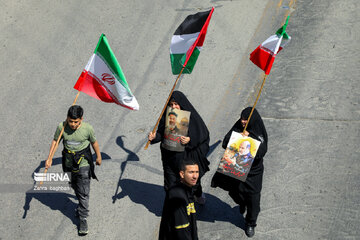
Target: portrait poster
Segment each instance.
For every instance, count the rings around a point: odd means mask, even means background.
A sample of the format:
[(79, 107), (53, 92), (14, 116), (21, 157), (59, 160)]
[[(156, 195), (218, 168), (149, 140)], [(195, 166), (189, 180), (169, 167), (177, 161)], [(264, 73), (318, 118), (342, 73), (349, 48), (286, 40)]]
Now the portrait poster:
[(173, 108), (167, 107), (165, 119), (165, 123), (164, 138), (162, 145), (167, 150), (180, 152), (185, 150), (185, 146), (181, 144), (180, 140), (181, 136), (188, 136), (188, 129), (190, 120), (190, 116), (191, 112)]
[(252, 165), (254, 158), (255, 157), (261, 142), (253, 138), (244, 136), (240, 133), (233, 131), (226, 149), (220, 161), (217, 171), (228, 176), (235, 178), (241, 181), (245, 182), (248, 174)]

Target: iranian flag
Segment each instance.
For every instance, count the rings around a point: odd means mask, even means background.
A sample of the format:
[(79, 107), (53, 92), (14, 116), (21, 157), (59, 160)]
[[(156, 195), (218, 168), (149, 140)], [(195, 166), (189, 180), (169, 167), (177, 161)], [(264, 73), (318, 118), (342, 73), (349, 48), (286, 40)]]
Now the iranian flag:
[(186, 18), (176, 30), (171, 40), (170, 51), (170, 55), (172, 70), (173, 75), (180, 73), (182, 68), (185, 67), (183, 73), (190, 74), (194, 67), (197, 59), (199, 55), (204, 42), (207, 30), (214, 8), (210, 10), (205, 12), (200, 12), (193, 15), (186, 16)]
[(96, 47), (94, 53), (90, 58), (74, 87), (76, 89), (104, 102), (115, 103), (132, 110), (139, 110), (139, 105), (134, 95), (132, 94), (125, 77), (117, 60), (111, 48), (105, 35), (102, 34)]
[(278, 53), (284, 47), (290, 42), (291, 38), (285, 31), (288, 23), (288, 20), (290, 16), (289, 15), (285, 23), (276, 33), (276, 34), (271, 36), (267, 39), (250, 54), (250, 60), (256, 65), (264, 71), (267, 76), (270, 73), (275, 57)]

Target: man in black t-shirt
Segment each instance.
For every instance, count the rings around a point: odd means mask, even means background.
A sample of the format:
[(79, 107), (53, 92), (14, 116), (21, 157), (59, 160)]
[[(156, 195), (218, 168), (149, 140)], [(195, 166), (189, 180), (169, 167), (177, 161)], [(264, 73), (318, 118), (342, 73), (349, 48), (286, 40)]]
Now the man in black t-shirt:
[(199, 176), (199, 169), (198, 164), (194, 161), (186, 158), (181, 165), (181, 169), (179, 173), (180, 177), (180, 182), (169, 189), (169, 190), (166, 194), (160, 227), (159, 236), (159, 240), (171, 239), (172, 240), (197, 240), (196, 212), (195, 210), (193, 188), (197, 183)]

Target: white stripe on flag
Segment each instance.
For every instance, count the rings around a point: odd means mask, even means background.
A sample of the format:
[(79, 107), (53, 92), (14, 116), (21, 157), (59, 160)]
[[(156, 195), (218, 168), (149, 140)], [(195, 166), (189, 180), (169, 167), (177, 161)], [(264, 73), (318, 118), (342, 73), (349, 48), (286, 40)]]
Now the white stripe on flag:
[[(109, 92), (110, 90), (111, 95), (117, 99), (120, 103), (123, 102), (127, 105), (134, 108), (138, 108), (138, 104), (134, 96), (130, 94), (127, 90), (119, 81), (114, 75), (102, 58), (95, 54), (93, 54), (85, 68), (88, 72), (90, 72), (97, 77), (97, 81), (101, 81), (102, 82), (98, 82), (105, 87)], [(110, 84), (110, 83), (106, 81), (102, 81), (104, 73), (109, 74), (115, 78), (115, 84)]]
[(198, 31), (198, 33), (179, 35), (173, 35), (171, 41), (170, 50), (170, 54), (183, 54), (187, 52), (189, 48), (193, 45), (200, 33)]

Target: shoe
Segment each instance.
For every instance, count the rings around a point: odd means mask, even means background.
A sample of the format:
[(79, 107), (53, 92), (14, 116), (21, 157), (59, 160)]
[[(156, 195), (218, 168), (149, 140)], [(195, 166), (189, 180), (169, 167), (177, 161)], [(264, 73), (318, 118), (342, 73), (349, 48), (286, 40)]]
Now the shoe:
[(204, 193), (202, 193), (201, 197), (195, 197), (196, 202), (200, 204), (200, 205), (204, 205), (206, 201), (206, 197)]
[(255, 234), (255, 227), (250, 226), (246, 226), (245, 232), (248, 238), (249, 237), (250, 238), (254, 236)]
[(246, 209), (244, 205), (239, 205), (239, 210), (241, 215), (243, 215), (244, 214)]
[(78, 209), (75, 209), (75, 217), (78, 218), (79, 216), (79, 214)]
[(79, 235), (84, 235), (88, 234), (88, 230), (87, 219), (85, 218), (80, 217), (80, 219), (79, 232), (78, 230)]

